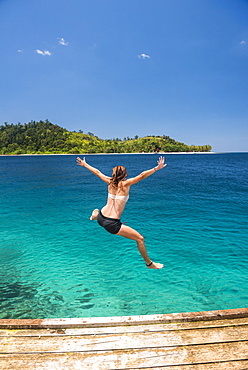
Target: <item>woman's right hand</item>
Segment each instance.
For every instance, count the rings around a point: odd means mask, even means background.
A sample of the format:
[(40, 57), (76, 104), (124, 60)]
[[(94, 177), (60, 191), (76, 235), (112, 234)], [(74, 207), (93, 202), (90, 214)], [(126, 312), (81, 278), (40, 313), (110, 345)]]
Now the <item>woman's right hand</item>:
[(83, 160), (79, 157), (77, 157), (76, 162), (77, 160), (77, 164), (81, 166), (85, 166), (86, 164), (86, 160), (84, 156)]

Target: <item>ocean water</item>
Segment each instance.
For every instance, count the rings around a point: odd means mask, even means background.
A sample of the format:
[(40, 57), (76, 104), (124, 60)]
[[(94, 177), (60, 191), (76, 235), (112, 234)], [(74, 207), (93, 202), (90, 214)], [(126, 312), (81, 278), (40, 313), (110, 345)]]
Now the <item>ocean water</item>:
[[(118, 236), (109, 234), (94, 221), (88, 221), (93, 208), (100, 208), (106, 203), (107, 185), (85, 169), (76, 165), (76, 156), (12, 156), (0, 157), (0, 178), (1, 200), (0, 223), (0, 318), (42, 318), (103, 316), (151, 314), (239, 308), (248, 306), (248, 281), (247, 277), (248, 255), (247, 217), (248, 203), (248, 153), (228, 153), (224, 154), (171, 154), (166, 156), (167, 167), (131, 188), (130, 197), (121, 220), (144, 235), (149, 255), (154, 261), (164, 263), (165, 267), (161, 270), (148, 270), (138, 252), (135, 242)], [(127, 168), (130, 177), (156, 165), (158, 155), (88, 155), (87, 161), (109, 176), (113, 166), (121, 164)]]

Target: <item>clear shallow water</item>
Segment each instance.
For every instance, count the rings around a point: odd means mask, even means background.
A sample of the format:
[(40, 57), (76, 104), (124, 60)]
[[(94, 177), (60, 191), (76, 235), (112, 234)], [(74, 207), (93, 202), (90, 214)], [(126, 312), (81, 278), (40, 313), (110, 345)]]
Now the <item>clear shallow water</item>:
[[(0, 318), (41, 318), (128, 315), (197, 311), (246, 307), (248, 303), (247, 265), (248, 261), (247, 211), (248, 207), (248, 153), (226, 153), (228, 154), (166, 155), (168, 167), (133, 187), (122, 220), (145, 236), (147, 248), (152, 259), (165, 264), (165, 268), (159, 271), (147, 270), (137, 250), (135, 242), (109, 234), (95, 222), (90, 222), (89, 217), (93, 208), (103, 207), (107, 194), (106, 185), (86, 170), (75, 164), (76, 156), (26, 156), (0, 157), (0, 178), (1, 200), (0, 227)], [(88, 162), (110, 176), (111, 168), (119, 164), (126, 166), (130, 177), (154, 166), (158, 155), (88, 155)]]

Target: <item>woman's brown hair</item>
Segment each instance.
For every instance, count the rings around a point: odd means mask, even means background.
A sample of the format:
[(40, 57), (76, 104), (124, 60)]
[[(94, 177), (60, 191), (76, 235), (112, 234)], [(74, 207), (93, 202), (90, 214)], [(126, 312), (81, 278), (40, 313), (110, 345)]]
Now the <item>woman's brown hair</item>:
[(119, 182), (125, 179), (127, 176), (128, 175), (125, 167), (121, 166), (117, 166), (113, 168), (112, 173), (112, 177), (110, 181), (110, 185), (115, 186), (113, 187), (118, 187)]

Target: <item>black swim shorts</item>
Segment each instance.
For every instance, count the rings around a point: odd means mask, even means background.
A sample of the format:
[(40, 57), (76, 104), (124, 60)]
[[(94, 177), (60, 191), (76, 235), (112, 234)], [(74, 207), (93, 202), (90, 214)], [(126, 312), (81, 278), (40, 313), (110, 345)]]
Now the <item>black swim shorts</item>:
[(122, 224), (119, 219), (109, 218), (102, 215), (101, 210), (98, 215), (97, 220), (100, 226), (104, 227), (106, 230), (107, 231), (112, 234), (116, 234), (118, 233), (120, 229)]

